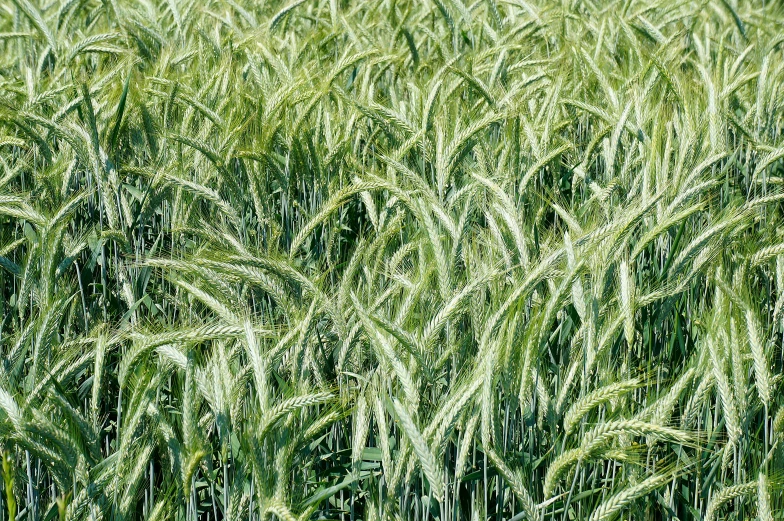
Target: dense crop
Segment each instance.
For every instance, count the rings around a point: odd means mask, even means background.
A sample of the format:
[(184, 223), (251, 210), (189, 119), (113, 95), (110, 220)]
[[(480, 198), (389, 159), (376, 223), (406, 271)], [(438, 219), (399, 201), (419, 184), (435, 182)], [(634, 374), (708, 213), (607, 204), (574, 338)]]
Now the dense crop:
[(781, 519), (784, 460), (784, 351), (784, 9), (775, 1), (407, 0), (370, 2), (218, 0), (5, 0), (0, 5), (0, 441), (2, 471), (0, 519), (355, 520), (439, 520)]

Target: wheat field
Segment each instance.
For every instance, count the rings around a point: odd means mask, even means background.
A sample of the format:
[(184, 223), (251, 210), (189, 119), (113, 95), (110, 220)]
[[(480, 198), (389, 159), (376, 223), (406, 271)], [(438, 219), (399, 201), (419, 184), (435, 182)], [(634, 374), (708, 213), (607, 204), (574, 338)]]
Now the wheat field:
[(0, 3), (0, 376), (1, 520), (353, 521), (784, 520), (784, 111), (784, 4), (771, 0), (379, 0), (5, 0)]

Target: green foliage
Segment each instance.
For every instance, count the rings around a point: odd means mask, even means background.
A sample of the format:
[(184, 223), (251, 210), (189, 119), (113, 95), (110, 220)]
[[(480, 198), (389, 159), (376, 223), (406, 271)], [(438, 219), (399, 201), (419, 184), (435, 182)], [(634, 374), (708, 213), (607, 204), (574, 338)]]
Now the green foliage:
[(0, 520), (446, 520), (781, 519), (784, 466), (784, 191), (784, 12), (780, 2), (716, 1), (383, 0), (378, 2), (243, 0), (14, 0), (0, 5), (0, 450), (3, 460)]

